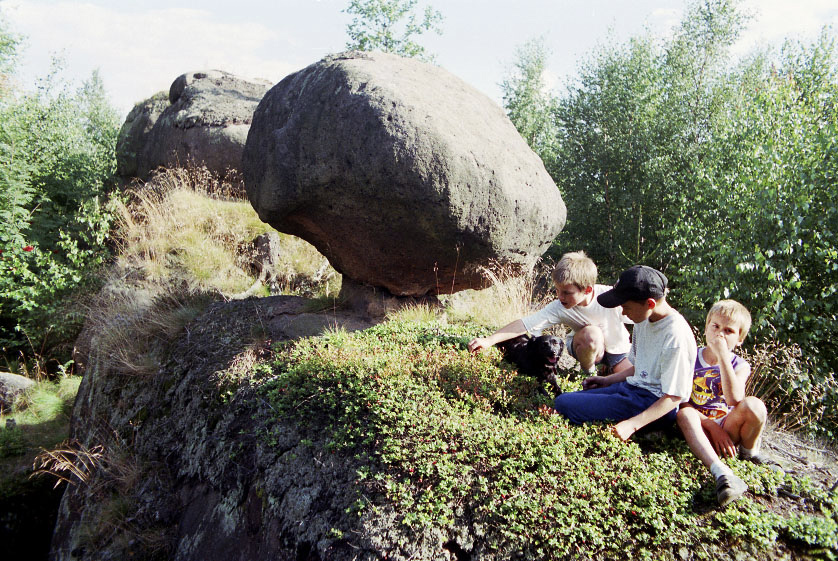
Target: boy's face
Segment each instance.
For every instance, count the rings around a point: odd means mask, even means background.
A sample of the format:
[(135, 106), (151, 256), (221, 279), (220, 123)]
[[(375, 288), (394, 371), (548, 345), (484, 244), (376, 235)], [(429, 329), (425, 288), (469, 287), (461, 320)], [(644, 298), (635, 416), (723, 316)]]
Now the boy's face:
[(573, 284), (559, 284), (556, 288), (557, 297), (563, 306), (568, 309), (572, 308), (586, 301), (588, 295), (592, 293), (593, 289), (592, 287), (586, 287), (585, 289), (581, 289), (577, 286)]
[(731, 351), (740, 344), (740, 328), (738, 323), (730, 319), (717, 314), (712, 314), (706, 322), (705, 337), (707, 344), (716, 339), (723, 339), (729, 351)]
[(631, 320), (636, 324), (647, 320), (651, 315), (655, 307), (648, 302), (654, 302), (654, 300), (648, 299), (645, 301), (636, 301), (628, 300), (622, 304), (622, 314)]

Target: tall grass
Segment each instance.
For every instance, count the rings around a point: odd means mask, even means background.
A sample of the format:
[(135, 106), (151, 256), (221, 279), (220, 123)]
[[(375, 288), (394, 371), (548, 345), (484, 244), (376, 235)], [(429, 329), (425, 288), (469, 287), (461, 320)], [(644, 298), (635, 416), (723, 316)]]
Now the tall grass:
[(492, 327), (499, 327), (529, 314), (544, 305), (552, 299), (552, 283), (550, 279), (551, 263), (539, 262), (533, 269), (522, 272), (514, 267), (497, 264), (481, 269), (487, 287), (480, 291), (470, 290), (458, 293), (444, 299), (450, 318), (457, 320), (466, 320)]
[(773, 341), (757, 344), (741, 353), (753, 370), (746, 387), (746, 393), (760, 398), (765, 402), (774, 428), (789, 432), (811, 432), (813, 428), (819, 426), (828, 430), (835, 430), (836, 420), (830, 414), (835, 407), (829, 400), (829, 396), (838, 395), (838, 381), (833, 373), (815, 375), (814, 357), (806, 356), (797, 344)]
[[(228, 298), (249, 290), (251, 296), (288, 291), (304, 286), (311, 293), (339, 286), (336, 273), (314, 247), (299, 238), (279, 233), (261, 220), (247, 200), (229, 198), (229, 193), (210, 184), (200, 168), (196, 170), (175, 169), (161, 172), (146, 184), (132, 190), (128, 202), (118, 204), (118, 223), (117, 236), (119, 243), (117, 266), (131, 275), (160, 285), (184, 287), (193, 292), (216, 293)], [(257, 250), (255, 239), (270, 233), (274, 244), (268, 270), (261, 274), (254, 265)], [(262, 291), (253, 291), (254, 284), (262, 284)]]
[[(219, 188), (202, 168), (164, 170), (146, 184), (134, 186), (126, 200), (118, 202), (117, 257), (115, 264), (105, 277), (104, 287), (87, 306), (87, 325), (79, 341), (79, 358), (97, 361), (97, 367), (123, 374), (148, 375), (157, 371), (158, 357), (154, 356), (154, 340), (170, 340), (212, 300), (268, 295), (302, 289), (308, 294), (329, 293), (339, 288), (339, 278), (323, 256), (304, 240), (277, 232), (260, 220), (249, 202), (232, 196), (229, 189)], [(256, 240), (261, 236), (271, 240), (270, 255), (261, 254)], [(253, 262), (262, 259), (258, 267)]]
[(120, 242), (117, 264), (121, 269), (137, 271), (144, 279), (163, 285), (184, 285), (193, 291), (214, 291), (228, 295), (243, 291), (253, 284), (255, 277), (245, 270), (237, 254), (239, 244), (246, 243), (269, 230), (269, 226), (260, 221), (248, 202), (215, 200), (204, 191), (175, 185), (170, 190), (147, 188), (135, 191), (130, 203), (118, 205), (119, 215), (118, 238)]

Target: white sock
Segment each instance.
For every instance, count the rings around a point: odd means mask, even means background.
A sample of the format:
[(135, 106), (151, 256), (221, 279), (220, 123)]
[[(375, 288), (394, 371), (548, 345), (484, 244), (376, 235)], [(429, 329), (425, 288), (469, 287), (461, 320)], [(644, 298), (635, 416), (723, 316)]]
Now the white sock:
[(752, 457), (759, 453), (759, 447), (758, 445), (751, 449), (744, 448), (743, 446), (740, 446), (740, 455), (745, 458)]
[(711, 473), (716, 480), (723, 475), (732, 475), (732, 471), (722, 460), (718, 459), (710, 466)]

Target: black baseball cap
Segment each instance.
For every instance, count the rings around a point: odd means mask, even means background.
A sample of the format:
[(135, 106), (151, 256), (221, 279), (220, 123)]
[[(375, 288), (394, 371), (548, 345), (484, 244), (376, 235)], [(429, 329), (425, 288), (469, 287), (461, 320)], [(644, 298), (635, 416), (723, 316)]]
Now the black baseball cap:
[(628, 300), (635, 301), (644, 301), (649, 298), (659, 300), (665, 296), (668, 281), (664, 274), (653, 268), (642, 265), (636, 265), (624, 271), (613, 288), (599, 295), (597, 299), (600, 305), (606, 308), (614, 308), (621, 305)]

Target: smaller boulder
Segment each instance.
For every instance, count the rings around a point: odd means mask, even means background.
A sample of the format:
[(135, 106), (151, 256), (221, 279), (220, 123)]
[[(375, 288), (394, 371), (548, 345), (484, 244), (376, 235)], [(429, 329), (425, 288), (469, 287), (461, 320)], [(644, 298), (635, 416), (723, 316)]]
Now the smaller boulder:
[(162, 92), (137, 105), (129, 115), (120, 132), (117, 151), (117, 166), (119, 174), (124, 177), (137, 177), (146, 181), (157, 167), (172, 168), (192, 165), (204, 167), (221, 177), (240, 169), (241, 157), (255, 108), (270, 86), (269, 82), (249, 81), (219, 70), (185, 73), (174, 80), (167, 95)]
[(168, 95), (164, 90), (149, 98), (136, 104), (127, 117), (119, 132), (116, 148), (117, 174), (125, 179), (137, 177), (139, 156), (147, 146), (149, 133), (161, 115), (169, 105)]
[(34, 386), (35, 382), (31, 379), (20, 375), (6, 372), (0, 372), (0, 409), (4, 412), (10, 410), (17, 396)]

